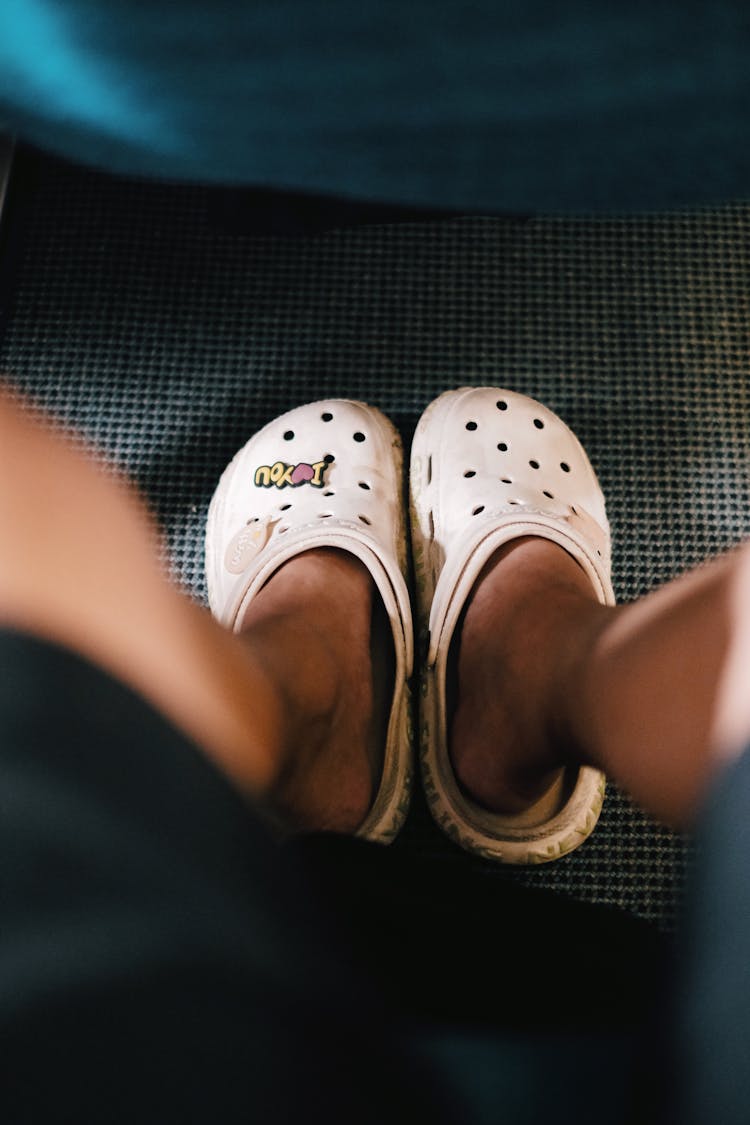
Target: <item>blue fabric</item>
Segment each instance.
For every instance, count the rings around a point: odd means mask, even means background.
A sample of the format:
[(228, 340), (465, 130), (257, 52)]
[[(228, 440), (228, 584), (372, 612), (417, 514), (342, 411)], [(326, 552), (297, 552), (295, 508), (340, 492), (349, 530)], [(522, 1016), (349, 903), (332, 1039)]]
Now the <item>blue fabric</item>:
[(681, 1039), (680, 1085), (683, 1095), (682, 1120), (697, 1125), (715, 1122), (725, 1125), (745, 1125), (750, 1118), (750, 1068), (748, 1064), (750, 1032), (750, 748), (719, 779), (705, 805), (699, 839), (701, 845), (686, 927), (690, 940), (685, 955), (679, 1024)]
[(485, 884), (470, 869), (454, 874), (361, 841), (321, 837), (282, 850), (272, 845), (251, 808), (197, 749), (132, 692), (69, 651), (20, 635), (0, 630), (0, 1045), (3, 1122), (239, 1122), (378, 1125), (557, 1121), (560, 1125), (599, 1125), (601, 1098), (616, 1095), (607, 1122), (626, 1125), (638, 1097), (639, 1056), (644, 1053), (643, 1018), (656, 959), (650, 931), (626, 916), (522, 888)]
[[(2, 629), (0, 639), (0, 1042), (3, 1122), (232, 1123), (411, 1123), (430, 1095), (400, 1080), (400, 1065), (377, 998), (355, 971), (318, 910), (310, 889), (270, 839), (243, 798), (191, 743), (128, 689), (65, 649)], [(373, 1072), (378, 1086), (362, 1099)], [(430, 1120), (443, 1120), (438, 1110), (429, 1109)]]
[(605, 4), (577, 0), (561, 5), (542, 0), (523, 3), (412, 1), (275, 0), (267, 3), (179, 0), (4, 0), (0, 8), (0, 115), (25, 138), (44, 147), (121, 172), (270, 186), (408, 204), (483, 211), (664, 207), (746, 196), (750, 190), (750, 8), (740, 1)]

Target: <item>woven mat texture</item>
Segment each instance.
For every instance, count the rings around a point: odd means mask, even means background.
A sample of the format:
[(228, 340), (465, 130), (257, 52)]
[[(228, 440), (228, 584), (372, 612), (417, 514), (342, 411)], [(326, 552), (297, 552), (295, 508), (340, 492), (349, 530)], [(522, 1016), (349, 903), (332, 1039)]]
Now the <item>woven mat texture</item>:
[[(261, 425), (300, 402), (331, 396), (355, 397), (376, 404), (393, 418), (408, 443), (421, 411), (438, 392), (459, 384), (499, 384), (534, 396), (561, 414), (582, 440), (603, 483), (613, 530), (615, 590), (619, 601), (628, 601), (741, 539), (749, 531), (747, 383), (750, 207), (738, 204), (690, 213), (604, 218), (472, 218), (359, 226), (296, 238), (260, 235), (237, 197), (212, 189), (121, 180), (42, 158), (25, 156), (7, 217), (1, 265), (0, 366), (15, 383), (86, 434), (129, 472), (147, 494), (167, 533), (171, 565), (188, 592), (205, 601), (202, 538), (207, 506), (218, 476), (236, 449)], [(511, 879), (623, 908), (669, 929), (675, 924), (690, 858), (690, 843), (653, 823), (610, 785), (600, 824), (591, 839), (573, 855), (543, 868), (509, 871), (464, 855), (438, 833), (419, 799), (398, 846), (444, 862), (484, 868), (489, 879)]]

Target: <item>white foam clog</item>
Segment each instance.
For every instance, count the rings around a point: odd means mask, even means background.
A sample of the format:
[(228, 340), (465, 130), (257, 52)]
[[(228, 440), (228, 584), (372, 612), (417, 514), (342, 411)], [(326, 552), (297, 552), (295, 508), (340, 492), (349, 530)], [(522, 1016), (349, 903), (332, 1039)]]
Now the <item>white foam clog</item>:
[(386, 844), (394, 838), (407, 814), (412, 770), (410, 694), (407, 682), (413, 668), (413, 631), (406, 575), (406, 537), (402, 472), (402, 447), (399, 433), (380, 411), (353, 400), (327, 400), (301, 406), (268, 423), (238, 452), (222, 476), (209, 508), (206, 536), (206, 568), (210, 607), (215, 617), (236, 632), (250, 602), (281, 564), (302, 552), (318, 547), (336, 547), (354, 554), (367, 566), (383, 601), (392, 631), (396, 663), (393, 696), (384, 752), (381, 782), (371, 809), (357, 834)]
[(588, 457), (576, 437), (558, 416), (531, 398), (499, 388), (463, 388), (443, 393), (423, 413), (413, 440), (410, 474), (412, 537), (420, 630), (425, 647), (421, 683), (420, 760), (426, 794), (435, 820), (455, 841), (468, 850), (505, 863), (541, 863), (571, 852), (592, 832), (604, 797), (605, 777), (593, 768), (581, 767), (569, 778), (563, 807), (536, 821), (533, 809), (519, 817), (494, 814), (473, 802), (459, 786), (451, 766), (447, 745), (446, 674), (449, 648), (464, 604), (485, 563), (502, 544), (519, 536), (540, 535), (564, 547), (583, 567), (601, 604), (615, 604), (610, 577), (610, 535), (603, 497)]

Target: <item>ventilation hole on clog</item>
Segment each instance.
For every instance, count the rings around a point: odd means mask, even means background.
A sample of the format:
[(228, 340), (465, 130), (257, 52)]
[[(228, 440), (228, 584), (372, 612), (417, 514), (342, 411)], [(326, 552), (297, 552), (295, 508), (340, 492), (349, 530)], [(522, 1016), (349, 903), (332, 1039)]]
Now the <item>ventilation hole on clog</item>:
[(567, 473), (571, 471), (570, 466), (566, 463), (561, 461), (560, 466), (560, 467), (563, 471)]
[(513, 482), (511, 478), (501, 478), (501, 482), (505, 484), (512, 484)]
[(529, 463), (530, 467), (534, 469), (539, 469), (540, 467), (540, 463), (535, 460), (530, 460)]
[(359, 443), (364, 442), (366, 439), (364, 433), (358, 431), (353, 434), (353, 440)]
[(431, 483), (432, 475), (432, 455), (428, 456), (427, 469), (427, 480), (426, 482), (428, 486)]
[(473, 470), (468, 470), (464, 472), (464, 477), (466, 478), (470, 478), (476, 476), (476, 472)]
[(361, 481), (357, 483), (359, 487), (364, 490), (370, 490), (370, 486), (367, 482)]
[(258, 517), (252, 517), (247, 520), (247, 524), (249, 525), (256, 522), (260, 522)]
[(554, 495), (550, 492), (546, 490), (543, 490), (543, 495), (549, 498), (550, 499), (554, 499)]
[(508, 500), (508, 504), (513, 505), (517, 505), (521, 502), (520, 501), (515, 499)]
[(601, 550), (597, 549), (597, 552), (596, 552), (599, 557), (602, 557), (602, 553)]
[(282, 526), (277, 529), (278, 534), (282, 534), (288, 531), (289, 530), (288, 526)]
[(324, 513), (319, 513), (318, 518), (330, 518), (333, 514), (334, 513), (328, 512)]
[(473, 509), (472, 514), (472, 515), (476, 515), (481, 513), (484, 509), (485, 505), (480, 505)]
[(330, 453), (325, 454), (323, 459), (325, 463), (329, 465), (335, 461), (335, 456)]
[(496, 404), (498, 410), (504, 411), (508, 409), (508, 405), (506, 401), (502, 400), (498, 400)]
[(575, 506), (571, 505), (571, 512), (576, 515), (578, 515), (578, 512)]
[(540, 419), (535, 417), (534, 421), (534, 425), (537, 429), (541, 429), (540, 430), (544, 428), (544, 422)]
[(292, 506), (291, 503), (283, 504), (280, 508), (281, 511), (285, 511), (289, 510)]
[(508, 450), (508, 446), (506, 442), (502, 442), (498, 443), (497, 448), (499, 451), (504, 452)]
[(470, 431), (474, 431), (478, 428), (477, 423), (473, 421), (466, 422), (466, 429)]
[(333, 490), (328, 490), (323, 493), (324, 498), (325, 497), (330, 497), (336, 494)]
[(365, 516), (361, 514), (358, 517), (360, 521), (369, 526), (371, 525), (371, 523), (370, 519)]
[(283, 434), (284, 440), (289, 441), (293, 439), (295, 435), (293, 430), (288, 430)]
[(332, 413), (328, 412), (324, 412), (321, 416), (322, 421), (326, 422), (330, 422), (333, 418)]
[(429, 532), (430, 539), (434, 539), (434, 523), (433, 514), (430, 510), (428, 514)]

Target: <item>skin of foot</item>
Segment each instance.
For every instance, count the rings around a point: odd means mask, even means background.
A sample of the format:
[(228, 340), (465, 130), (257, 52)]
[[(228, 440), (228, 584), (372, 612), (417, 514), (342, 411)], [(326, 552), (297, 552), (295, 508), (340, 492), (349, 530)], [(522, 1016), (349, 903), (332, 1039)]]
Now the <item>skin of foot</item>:
[(575, 560), (557, 545), (544, 539), (526, 537), (502, 546), (488, 561), (476, 582), (461, 619), (451, 654), (456, 705), (450, 725), (449, 753), (459, 783), (473, 800), (493, 812), (518, 815), (559, 787), (564, 766), (575, 754), (559, 720), (566, 710), (559, 705), (564, 686), (604, 619), (589, 579)]
[(272, 808), (288, 829), (355, 832), (369, 811), (379, 783), (385, 734), (382, 717), (390, 712), (380, 671), (387, 659), (382, 631), (378, 629), (377, 643), (373, 643), (374, 614), (379, 607), (373, 581), (365, 566), (354, 556), (338, 550), (321, 548), (303, 553), (284, 564), (256, 596), (243, 617), (241, 635), (256, 661), (261, 661), (281, 692), (285, 726), (278, 746), (276, 772), (267, 796)]

